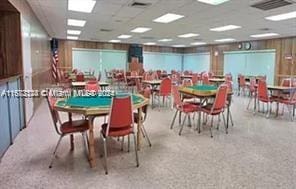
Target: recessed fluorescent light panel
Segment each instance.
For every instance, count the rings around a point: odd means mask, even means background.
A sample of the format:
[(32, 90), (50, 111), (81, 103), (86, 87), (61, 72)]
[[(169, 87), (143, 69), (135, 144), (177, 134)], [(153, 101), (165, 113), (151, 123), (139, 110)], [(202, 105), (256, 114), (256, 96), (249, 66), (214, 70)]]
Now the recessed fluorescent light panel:
[(182, 38), (189, 38), (199, 36), (199, 34), (191, 33), (186, 34), (180, 35), (177, 37)]
[(169, 13), (167, 14), (166, 14), (160, 17), (153, 20), (154, 22), (163, 23), (170, 23), (174, 21), (178, 20), (184, 17), (183, 15), (173, 14), (174, 13)]
[(161, 42), (169, 42), (174, 40), (171, 39), (161, 39), (157, 41)]
[(118, 43), (122, 41), (120, 40), (109, 40), (109, 42), (114, 43)]
[(74, 35), (80, 35), (81, 33), (81, 31), (79, 30), (67, 30), (67, 34)]
[(67, 36), (67, 39), (72, 40), (77, 40), (79, 38), (76, 36)]
[(70, 19), (68, 19), (67, 22), (68, 25), (71, 26), (84, 27), (84, 26), (86, 23), (86, 21), (84, 20)]
[(213, 28), (210, 29), (210, 31), (220, 32), (224, 31), (233, 30), (241, 28), (241, 26), (233, 25), (227, 25), (225, 26)]
[(127, 39), (133, 37), (130, 35), (121, 35), (119, 36), (118, 37), (118, 38), (123, 39)]
[(146, 42), (148, 43), (144, 43), (144, 45), (156, 45), (156, 43), (152, 42)]
[(205, 45), (207, 43), (203, 42), (194, 42), (190, 44), (193, 45), (197, 45), (195, 46), (201, 45)]
[(137, 33), (144, 33), (151, 30), (151, 28), (142, 27), (138, 27), (134, 29), (130, 32)]
[(198, 0), (196, 1), (200, 2), (212, 5), (218, 5), (226, 2), (230, 0)]
[(214, 40), (217, 42), (231, 42), (236, 40), (232, 38), (226, 38), (224, 39), (220, 39)]
[(289, 19), (296, 18), (296, 11), (292, 12), (276, 15), (274, 16), (265, 17), (265, 19), (273, 21), (278, 21), (285, 20)]
[(250, 36), (250, 37), (255, 38), (261, 38), (268, 37), (277, 36), (280, 34), (274, 33), (266, 33), (262, 34), (255, 34)]
[(173, 47), (178, 48), (187, 47), (184, 45), (173, 45)]
[(87, 13), (91, 13), (96, 3), (96, 1), (94, 0), (68, 0), (68, 10), (71, 11), (83, 12)]

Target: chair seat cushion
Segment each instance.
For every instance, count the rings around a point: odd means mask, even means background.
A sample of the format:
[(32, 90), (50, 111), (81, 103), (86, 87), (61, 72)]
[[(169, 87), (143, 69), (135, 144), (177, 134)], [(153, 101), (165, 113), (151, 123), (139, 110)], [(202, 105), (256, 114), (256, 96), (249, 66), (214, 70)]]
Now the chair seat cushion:
[(212, 112), (211, 113), (213, 105), (214, 104), (209, 104), (207, 105), (202, 107), (201, 110), (203, 112), (210, 115), (217, 115), (221, 113), (222, 111), (223, 113), (223, 109), (212, 110), (214, 111)]
[[(128, 126), (119, 128), (114, 128), (110, 127), (109, 130), (108, 136), (114, 137), (125, 136), (130, 134), (133, 133), (133, 130), (131, 126), (129, 124)], [(101, 129), (102, 127), (101, 131), (104, 136), (106, 136), (106, 135), (108, 124), (106, 123), (101, 126)]]
[(88, 120), (76, 120), (74, 121), (69, 121), (62, 123), (62, 125), (60, 127), (60, 131), (64, 134), (74, 133), (79, 132), (84, 132), (88, 130), (89, 129)]
[(185, 103), (180, 107), (178, 107), (179, 110), (186, 113), (189, 113), (198, 111), (199, 107), (200, 106), (190, 103)]

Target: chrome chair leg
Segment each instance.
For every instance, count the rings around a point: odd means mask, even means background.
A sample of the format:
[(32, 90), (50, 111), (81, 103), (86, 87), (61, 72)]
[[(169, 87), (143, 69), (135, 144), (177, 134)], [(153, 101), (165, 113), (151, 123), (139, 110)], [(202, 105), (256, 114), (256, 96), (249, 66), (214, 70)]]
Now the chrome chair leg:
[(130, 152), (130, 135), (128, 135), (128, 152)]
[(133, 133), (134, 143), (135, 150), (136, 160), (136, 166), (139, 167), (139, 162), (138, 155), (138, 151), (136, 137), (135, 133)]
[(173, 128), (175, 121), (177, 115), (179, 111), (177, 109), (176, 112), (174, 116), (171, 124), (170, 129), (174, 129)]
[(187, 114), (186, 114), (183, 120), (183, 122), (180, 129), (179, 133), (180, 137), (182, 132), (187, 116), (189, 115)]
[(232, 126), (234, 126), (232, 115), (231, 111), (229, 111), (229, 115)]
[(211, 121), (210, 130), (211, 138), (213, 138), (212, 128), (213, 126), (213, 118), (214, 116), (211, 117)]
[(108, 174), (107, 159), (107, 149), (106, 138), (104, 137), (102, 137), (104, 149), (104, 154), (105, 168), (105, 174), (107, 175)]
[(151, 144), (150, 139), (148, 135), (144, 126), (143, 124), (141, 128), (141, 129), (144, 134), (147, 141), (150, 147), (153, 145)]
[(222, 116), (224, 125), (226, 133), (227, 135), (228, 133), (228, 129), (227, 128), (225, 116), (223, 111)]
[(121, 151), (123, 151), (124, 145), (124, 136), (122, 137), (121, 146)]
[(50, 168), (52, 168), (53, 163), (56, 156), (56, 153), (61, 141), (63, 137), (63, 135), (61, 135), (56, 146), (52, 156), (51, 161), (49, 167)]

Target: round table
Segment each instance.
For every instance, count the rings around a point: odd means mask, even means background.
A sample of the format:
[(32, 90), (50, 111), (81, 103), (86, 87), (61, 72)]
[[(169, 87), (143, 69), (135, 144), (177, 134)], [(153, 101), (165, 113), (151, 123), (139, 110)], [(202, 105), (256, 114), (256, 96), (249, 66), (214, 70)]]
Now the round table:
[[(112, 97), (104, 96), (100, 96), (88, 97), (76, 96), (78, 97), (73, 97), (62, 99), (57, 101), (54, 108), (58, 111), (81, 114), (88, 118), (89, 128), (89, 157), (90, 165), (92, 168), (96, 166), (96, 157), (94, 143), (94, 129), (93, 122), (94, 118), (98, 116), (103, 115), (109, 114), (111, 107)], [(125, 96), (130, 95), (132, 96), (133, 108), (138, 110), (138, 117), (139, 115), (137, 126), (137, 145), (140, 150), (141, 133), (142, 119), (142, 107), (149, 104), (149, 100), (141, 95), (137, 94), (116, 94), (116, 96)]]

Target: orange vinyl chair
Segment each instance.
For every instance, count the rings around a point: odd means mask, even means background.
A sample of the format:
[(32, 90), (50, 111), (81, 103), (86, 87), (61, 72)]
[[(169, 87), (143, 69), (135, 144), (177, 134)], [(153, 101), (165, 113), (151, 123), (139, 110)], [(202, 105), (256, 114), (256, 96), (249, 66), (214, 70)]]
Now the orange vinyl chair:
[(267, 113), (266, 117), (269, 117), (272, 110), (271, 106), (273, 101), (277, 98), (271, 97), (270, 97), (268, 93), (266, 81), (262, 80), (259, 79), (258, 82), (257, 94), (258, 104), (258, 110), (260, 110), (260, 102), (268, 104), (267, 105)]
[(181, 127), (179, 131), (179, 135), (181, 135), (185, 122), (185, 121), (188, 117), (188, 119), (191, 126), (191, 119), (190, 114), (192, 114), (198, 111), (199, 110), (199, 106), (191, 103), (182, 102), (180, 93), (177, 86), (173, 86), (172, 88), (173, 102), (174, 107), (176, 110), (175, 114), (172, 121), (170, 129), (173, 129), (174, 124), (178, 113), (179, 113), (179, 115), (183, 113), (185, 114), (185, 116), (182, 123)]
[(163, 104), (164, 104), (166, 97), (167, 99), (170, 95), (171, 97), (172, 82), (170, 78), (166, 78), (162, 80), (160, 84), (159, 90), (156, 90), (155, 92), (155, 96), (158, 96), (159, 104), (159, 109), (160, 107), (160, 99), (162, 96), (163, 100)]
[[(69, 121), (62, 123), (58, 113), (54, 108), (54, 104), (56, 103), (57, 99), (51, 96), (47, 96), (47, 100), (49, 108), (53, 122), (55, 129), (57, 133), (60, 137), (56, 146), (54, 150), (52, 158), (50, 163), (49, 168), (52, 168), (53, 163), (56, 156), (56, 153), (62, 139), (66, 136), (70, 135), (71, 146), (71, 150), (75, 149), (74, 148), (74, 139), (73, 135), (77, 133), (81, 133), (83, 137), (83, 141), (85, 146), (86, 152), (88, 155), (88, 141), (87, 132), (89, 128), (88, 124), (88, 120), (83, 119), (81, 120), (77, 120), (73, 121), (71, 117), (71, 114), (69, 114)], [(51, 91), (49, 91), (49, 94), (51, 94)]]
[[(205, 106), (201, 108), (201, 112), (202, 112), (208, 115), (212, 116), (211, 121), (210, 129), (211, 137), (213, 137), (212, 130), (213, 124), (213, 120), (214, 116), (218, 116), (222, 113), (224, 125), (227, 133), (227, 128), (225, 122), (225, 117), (223, 113), (227, 105), (227, 96), (228, 86), (223, 84), (219, 86), (219, 88), (217, 93), (213, 104), (208, 104)], [(218, 127), (217, 128), (218, 130)]]
[[(147, 117), (148, 113), (148, 105), (146, 105), (142, 107), (142, 112), (144, 115), (142, 118), (142, 123), (141, 132), (143, 136), (147, 141), (149, 146), (151, 147), (152, 145), (149, 137), (145, 128), (144, 123)], [(148, 87), (147, 87), (139, 94), (141, 94), (146, 98), (150, 99), (151, 93), (151, 89)], [(136, 112), (134, 112), (134, 120), (135, 124), (138, 124), (138, 120), (139, 114)]]
[(106, 142), (108, 137), (123, 137), (128, 136), (132, 134), (134, 139), (134, 143), (136, 159), (136, 165), (138, 168), (139, 164), (137, 149), (137, 145), (136, 138), (134, 130), (134, 121), (132, 107), (132, 101), (131, 96), (127, 96), (127, 97), (120, 98), (114, 97), (112, 101), (112, 105), (109, 116), (109, 120), (108, 123), (103, 124), (102, 127), (100, 134), (103, 142), (104, 150), (105, 170), (105, 174), (108, 174), (107, 159), (107, 146)]
[(238, 91), (239, 89), (238, 94), (239, 96), (241, 93), (241, 89), (245, 95), (245, 89), (247, 88), (246, 79), (245, 81), (245, 76), (241, 75), (238, 76), (239, 80), (238, 78), (239, 82), (239, 87)]
[(76, 81), (79, 82), (84, 82), (85, 81), (84, 74), (82, 73), (78, 73), (76, 76)]
[(252, 101), (253, 100), (257, 100), (255, 99), (256, 97), (256, 92), (257, 94), (256, 85), (256, 78), (252, 77), (250, 80), (250, 84), (248, 86), (250, 97), (247, 108), (248, 111), (250, 105)]

